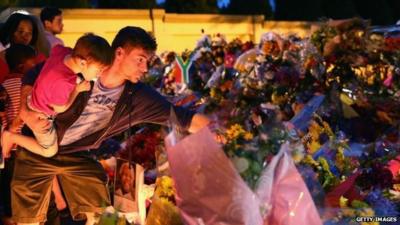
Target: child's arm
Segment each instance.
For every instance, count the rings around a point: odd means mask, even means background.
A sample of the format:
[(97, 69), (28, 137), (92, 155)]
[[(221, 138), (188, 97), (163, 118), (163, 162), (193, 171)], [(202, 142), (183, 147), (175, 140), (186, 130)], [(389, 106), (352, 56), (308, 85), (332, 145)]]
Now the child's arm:
[(19, 128), (23, 125), (24, 121), (21, 119), (19, 115), (17, 115), (12, 121), (9, 128), (9, 131), (13, 132), (17, 132), (18, 131), (18, 127)]
[(89, 81), (85, 81), (85, 80), (78, 84), (77, 84), (75, 88), (71, 93), (69, 97), (68, 102), (64, 105), (51, 105), (51, 106), (55, 112), (60, 113), (61, 113), (67, 110), (72, 104), (73, 103), (80, 92), (86, 91), (90, 90), (91, 86)]
[(23, 85), (21, 89), (21, 106), (19, 116), (31, 130), (36, 132), (39, 133), (44, 133), (51, 127), (51, 123), (46, 119), (43, 119), (47, 117), (42, 113), (37, 112), (30, 110), (27, 106), (27, 98), (31, 93), (33, 87), (29, 85)]

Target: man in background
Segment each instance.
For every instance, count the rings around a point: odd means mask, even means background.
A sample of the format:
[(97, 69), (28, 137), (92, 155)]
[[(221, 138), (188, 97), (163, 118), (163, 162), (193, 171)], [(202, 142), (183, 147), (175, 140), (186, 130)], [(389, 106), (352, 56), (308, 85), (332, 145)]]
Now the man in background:
[(40, 14), (40, 18), (42, 22), (45, 29), (45, 33), (46, 37), (50, 44), (51, 50), (54, 46), (59, 45), (64, 45), (63, 41), (59, 38), (55, 36), (61, 33), (63, 29), (63, 24), (62, 11), (59, 9), (55, 7), (46, 7), (44, 8), (43, 8)]

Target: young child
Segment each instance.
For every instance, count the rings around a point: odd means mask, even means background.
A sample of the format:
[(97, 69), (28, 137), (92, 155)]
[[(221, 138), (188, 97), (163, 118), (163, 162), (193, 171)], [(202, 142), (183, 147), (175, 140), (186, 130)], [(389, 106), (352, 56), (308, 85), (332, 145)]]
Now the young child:
[(35, 66), (36, 62), (36, 52), (32, 47), (28, 45), (18, 44), (12, 44), (5, 52), (5, 58), (10, 71), (9, 75), (6, 75), (5, 80), (2, 85), (7, 96), (7, 100), (5, 103), (5, 115), (2, 120), (2, 124), (3, 128), (7, 128), (14, 132), (18, 133), (22, 127), (23, 123), (18, 116), (20, 108), (20, 92), (22, 84), (21, 80), (24, 74), (29, 70)]
[[(100, 74), (103, 69), (112, 63), (113, 52), (107, 41), (101, 37), (91, 34), (86, 34), (78, 39), (74, 49), (58, 46), (54, 47), (50, 56), (43, 68), (36, 82), (33, 87), (31, 96), (28, 99), (28, 107), (32, 110), (43, 113), (51, 123), (57, 114), (66, 111), (71, 105), (80, 92), (87, 91), (90, 89), (90, 81)], [(30, 137), (7, 131), (3, 132), (1, 141), (3, 154), (7, 157), (13, 145), (16, 144), (36, 154), (46, 157), (53, 157), (58, 151), (58, 140), (56, 131), (54, 125), (45, 133), (34, 132), (35, 138)], [(78, 72), (82, 74), (85, 81), (79, 82)]]

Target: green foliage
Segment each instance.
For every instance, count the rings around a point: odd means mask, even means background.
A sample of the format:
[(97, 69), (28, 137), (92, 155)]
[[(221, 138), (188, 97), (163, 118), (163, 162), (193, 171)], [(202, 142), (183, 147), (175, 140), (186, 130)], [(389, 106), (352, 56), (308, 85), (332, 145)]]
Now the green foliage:
[(230, 2), (227, 6), (227, 7), (222, 9), (221, 12), (225, 14), (239, 14), (246, 15), (244, 14), (253, 15), (264, 15), (266, 19), (267, 18), (272, 18), (272, 10), (269, 1), (263, 0), (253, 0), (251, 5), (247, 0), (230, 0)]

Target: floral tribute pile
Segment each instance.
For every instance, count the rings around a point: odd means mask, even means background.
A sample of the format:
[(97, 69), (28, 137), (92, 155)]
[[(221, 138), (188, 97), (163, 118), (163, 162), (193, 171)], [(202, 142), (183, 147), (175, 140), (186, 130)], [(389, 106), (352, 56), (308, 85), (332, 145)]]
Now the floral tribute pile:
[[(359, 216), (400, 216), (400, 135), (399, 131), (400, 107), (400, 39), (385, 34), (373, 33), (369, 24), (362, 20), (354, 19), (341, 21), (326, 21), (306, 39), (294, 35), (286, 37), (270, 32), (263, 35), (257, 45), (250, 42), (244, 43), (237, 39), (227, 43), (221, 34), (212, 38), (205, 34), (199, 41), (195, 49), (179, 54), (172, 52), (163, 54), (153, 65), (146, 80), (175, 103), (204, 113), (217, 121), (224, 151), (249, 187), (254, 190), (262, 173), (286, 141), (290, 143), (292, 157), (308, 188), (324, 224), (380, 224), (359, 222), (354, 219)], [(152, 146), (159, 146), (154, 141), (153, 134), (149, 134), (147, 141)], [(143, 136), (137, 141), (145, 141)]]

